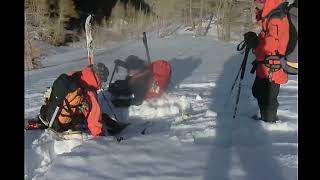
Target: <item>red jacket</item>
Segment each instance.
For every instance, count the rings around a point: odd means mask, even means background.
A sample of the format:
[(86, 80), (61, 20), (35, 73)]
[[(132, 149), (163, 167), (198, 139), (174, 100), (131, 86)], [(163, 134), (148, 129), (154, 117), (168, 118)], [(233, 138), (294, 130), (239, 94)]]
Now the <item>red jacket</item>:
[(87, 67), (81, 71), (80, 82), (83, 86), (87, 87), (85, 91), (85, 99), (87, 100), (89, 107), (84, 113), (85, 116), (87, 121), (88, 127), (91, 132), (92, 136), (97, 136), (102, 135), (103, 131), (102, 126), (102, 113), (99, 104), (97, 100), (97, 90), (100, 88), (101, 84), (100, 80), (93, 72), (91, 68)]
[[(272, 18), (267, 23), (267, 16), (271, 11), (279, 6), (283, 1), (281, 0), (266, 0), (265, 4), (262, 11), (262, 30), (258, 36), (259, 38), (259, 43), (256, 49), (255, 48), (256, 61), (263, 61), (267, 55), (276, 55), (277, 50), (280, 55), (284, 55), (286, 50), (287, 45), (289, 40), (289, 23), (286, 17), (281, 19), (277, 18)], [(283, 84), (287, 83), (288, 79), (288, 74), (281, 69), (271, 73), (271, 80), (275, 83), (279, 84)], [(256, 70), (256, 74), (259, 78), (264, 79), (268, 78), (269, 74), (269, 69), (263, 63), (259, 63)], [(279, 59), (273, 59), (277, 61), (268, 61), (272, 64), (280, 64)]]

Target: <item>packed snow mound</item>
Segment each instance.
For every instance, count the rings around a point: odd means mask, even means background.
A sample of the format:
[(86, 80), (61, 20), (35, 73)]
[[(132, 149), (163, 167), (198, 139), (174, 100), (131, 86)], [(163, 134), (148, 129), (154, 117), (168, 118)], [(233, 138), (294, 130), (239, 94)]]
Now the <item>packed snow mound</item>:
[[(173, 35), (168, 38), (150, 38), (148, 41), (151, 59), (163, 58), (169, 60), (173, 68), (171, 83), (166, 95), (155, 101), (147, 101), (139, 106), (133, 106), (128, 109), (128, 120), (131, 124), (118, 135), (125, 139), (119, 143), (114, 137), (109, 136), (97, 138), (91, 138), (63, 143), (55, 140), (45, 131), (25, 132), (25, 180), (40, 179), (92, 179), (96, 180), (113, 179), (196, 180), (228, 179), (233, 180), (267, 180), (271, 179), (284, 180), (292, 180), (297, 179), (297, 151), (298, 147), (297, 108), (297, 76), (290, 76), (287, 84), (281, 86), (279, 96), (279, 107), (278, 111), (279, 121), (275, 125), (249, 119), (252, 115), (258, 111), (257, 101), (252, 97), (251, 89), (255, 76), (249, 73), (251, 66), (248, 62), (245, 77), (242, 82), (242, 88), (236, 118), (232, 118), (234, 110), (238, 85), (236, 85), (227, 106), (224, 106), (229, 95), (231, 87), (243, 59), (243, 54), (238, 53), (234, 44), (215, 41), (212, 36), (193, 38), (190, 34), (178, 35)], [(43, 102), (41, 94), (60, 74), (81, 69), (86, 65), (86, 53), (84, 48), (82, 52), (76, 51), (55, 55), (47, 58), (52, 66), (41, 69), (25, 72), (25, 117), (34, 117), (38, 112)], [(145, 49), (141, 40), (126, 42), (122, 45), (112, 49), (97, 51), (94, 55), (95, 62), (104, 62), (111, 71), (114, 66), (113, 59), (123, 59), (132, 54), (141, 57), (145, 57)], [(114, 75), (113, 80), (122, 79), (125, 74), (125, 70), (121, 69)], [(254, 58), (250, 53), (250, 61)]]
[(151, 119), (149, 120), (155, 119), (177, 115), (187, 111), (190, 111), (191, 109), (190, 103), (190, 99), (185, 96), (178, 96), (165, 94), (159, 98), (151, 99), (144, 101), (142, 105), (138, 106), (132, 106), (130, 107), (129, 116), (138, 116), (145, 119)]
[[(85, 141), (90, 138), (84, 134), (79, 137), (75, 137), (69, 140), (63, 140), (63, 141), (56, 139), (54, 133), (48, 130), (43, 131), (41, 130), (38, 131), (29, 131), (25, 132), (26, 141), (27, 140), (35, 139), (25, 148), (26, 157), (25, 155), (25, 179), (30, 179), (27, 177), (34, 177), (31, 179), (42, 179), (43, 174), (46, 173), (54, 159), (59, 155), (66, 153), (70, 153), (72, 150), (80, 145)], [(35, 135), (39, 135), (39, 137), (34, 139)]]

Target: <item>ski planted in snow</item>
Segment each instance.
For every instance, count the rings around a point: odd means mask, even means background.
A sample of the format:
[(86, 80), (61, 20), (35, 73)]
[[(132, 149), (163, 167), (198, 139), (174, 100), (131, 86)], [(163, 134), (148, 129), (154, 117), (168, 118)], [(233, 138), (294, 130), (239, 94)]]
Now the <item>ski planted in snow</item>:
[(93, 45), (92, 41), (93, 43), (92, 34), (92, 15), (89, 15), (86, 20), (85, 24), (86, 40), (87, 51), (88, 59), (88, 65), (92, 65), (93, 63)]

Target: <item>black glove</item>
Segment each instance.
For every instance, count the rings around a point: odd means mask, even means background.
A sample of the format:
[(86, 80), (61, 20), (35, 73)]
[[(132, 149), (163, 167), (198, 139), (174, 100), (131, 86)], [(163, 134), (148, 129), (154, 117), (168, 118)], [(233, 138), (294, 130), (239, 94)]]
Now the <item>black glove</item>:
[(119, 107), (129, 107), (131, 104), (131, 99), (116, 99), (111, 101), (114, 106)]
[(122, 61), (120, 59), (116, 59), (115, 61), (114, 59), (114, 63), (117, 65), (121, 63)]
[(131, 104), (131, 105), (135, 105), (138, 106), (142, 104), (144, 100), (145, 99), (139, 98), (135, 97), (137, 98), (132, 99)]
[(127, 67), (126, 62), (123, 61), (119, 59), (115, 59), (117, 60), (114, 60), (114, 62), (116, 66), (121, 66), (125, 68)]
[(256, 9), (256, 20), (258, 21), (262, 20), (262, 10), (261, 10), (257, 8)]
[(111, 95), (118, 96), (129, 96), (133, 93), (131, 93), (129, 88), (128, 85), (128, 81), (124, 80), (119, 80), (115, 81), (116, 82), (110, 84), (108, 91), (111, 93), (113, 94)]
[(129, 107), (131, 104), (131, 100), (129, 99), (120, 99), (116, 100), (113, 100), (112, 103), (117, 107)]
[(244, 40), (248, 47), (252, 48), (256, 48), (258, 46), (259, 42), (258, 36), (257, 36), (255, 32), (250, 32), (252, 31), (245, 33), (244, 36)]

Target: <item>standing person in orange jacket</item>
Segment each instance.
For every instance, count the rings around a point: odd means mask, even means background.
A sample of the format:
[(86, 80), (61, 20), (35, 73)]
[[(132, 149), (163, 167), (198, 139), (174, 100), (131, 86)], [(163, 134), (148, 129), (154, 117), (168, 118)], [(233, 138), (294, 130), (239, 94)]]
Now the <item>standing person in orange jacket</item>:
[[(287, 16), (275, 17), (271, 17), (272, 13), (280, 9), (283, 2), (282, 0), (255, 0), (256, 7), (261, 10), (262, 14), (261, 13), (262, 30), (258, 36), (259, 43), (255, 49), (255, 54), (256, 58), (253, 64), (252, 74), (256, 70), (256, 77), (252, 89), (253, 96), (257, 99), (260, 111), (261, 118), (258, 119), (268, 122), (275, 122), (277, 119), (277, 109), (279, 105), (277, 98), (279, 93), (280, 85), (288, 82), (288, 74), (280, 67), (280, 57), (285, 54), (289, 39), (289, 22)], [(258, 118), (256, 115), (255, 119)]]
[[(97, 63), (99, 64), (90, 65), (79, 71), (69, 74), (70, 75), (64, 74), (60, 75), (53, 83), (51, 92), (49, 97), (46, 101), (46, 104), (41, 107), (40, 114), (38, 117), (45, 126), (50, 127), (59, 132), (74, 128), (79, 121), (86, 120), (87, 125), (90, 132), (95, 137), (104, 135), (101, 109), (97, 100), (97, 91), (101, 86), (101, 82), (106, 82), (109, 74), (108, 68), (103, 63)], [(57, 110), (56, 116), (55, 114), (56, 108)]]

